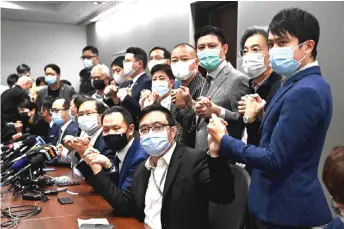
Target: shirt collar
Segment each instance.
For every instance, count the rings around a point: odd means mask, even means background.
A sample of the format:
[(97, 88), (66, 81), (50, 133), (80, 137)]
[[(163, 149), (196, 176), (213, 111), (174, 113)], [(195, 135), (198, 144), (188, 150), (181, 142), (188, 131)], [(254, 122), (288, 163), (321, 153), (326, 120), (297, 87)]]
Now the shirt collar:
[(169, 110), (170, 110), (171, 104), (172, 102), (170, 94), (169, 96), (168, 96), (165, 98), (160, 102), (161, 106), (162, 106), (168, 109)]
[(308, 64), (304, 66), (296, 71), (295, 71), (293, 75), (294, 75), (302, 71), (311, 67), (318, 66), (319, 66), (318, 61), (314, 61), (314, 62)]
[(133, 83), (133, 86), (135, 84), (139, 77), (143, 75), (144, 73), (145, 75), (145, 71), (144, 71), (132, 79)]
[(73, 121), (71, 120), (70, 120), (67, 122), (63, 125), (62, 124), (61, 131), (63, 132), (67, 129), (68, 125)]
[(252, 89), (253, 88), (256, 92), (258, 90), (260, 86), (261, 86), (267, 81), (270, 76), (267, 76), (266, 78), (261, 81), (262, 82), (256, 83), (255, 79), (254, 81), (253, 79), (250, 85)]
[(51, 129), (54, 123), (52, 120), (49, 124), (49, 126)]
[[(166, 152), (164, 156), (159, 159), (158, 162), (161, 160), (163, 160), (167, 165), (167, 167), (170, 163), (172, 156), (177, 144), (176, 143), (174, 140), (173, 146)], [(155, 167), (151, 159), (151, 156), (150, 156), (145, 163), (145, 166), (147, 170), (151, 170), (152, 168), (156, 168)]]
[(226, 65), (228, 62), (225, 60), (223, 60), (220, 65), (215, 68), (214, 70), (207, 74), (209, 75), (214, 79), (218, 76), (221, 71)]
[(120, 161), (121, 162), (123, 163), (127, 153), (129, 149), (132, 146), (134, 139), (133, 137), (128, 144), (121, 150), (117, 153), (117, 156)]

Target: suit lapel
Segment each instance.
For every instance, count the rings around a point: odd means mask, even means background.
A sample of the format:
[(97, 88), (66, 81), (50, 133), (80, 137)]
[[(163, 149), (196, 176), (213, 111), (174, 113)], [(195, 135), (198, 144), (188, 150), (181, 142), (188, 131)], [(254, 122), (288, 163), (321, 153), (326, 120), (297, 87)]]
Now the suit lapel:
[(166, 179), (163, 192), (163, 203), (166, 198), (166, 196), (176, 175), (179, 169), (182, 158), (182, 147), (177, 144), (177, 145), (174, 151), (169, 165)]
[(227, 75), (229, 74), (233, 67), (229, 64), (231, 63), (227, 63), (224, 67), (216, 77), (216, 78), (210, 88), (207, 94), (207, 98), (209, 95), (211, 98), (220, 87), (227, 78), (228, 77)]
[[(147, 170), (145, 166), (144, 165), (139, 168), (143, 170), (141, 171), (143, 172), (139, 171), (139, 174), (141, 174), (140, 179), (138, 183), (138, 187), (136, 191), (137, 191), (137, 198), (139, 209), (142, 209), (142, 213), (144, 211), (145, 205), (145, 198), (148, 185), (149, 179), (151, 172), (151, 170)], [(143, 163), (145, 163), (144, 161)]]
[(121, 170), (119, 174), (119, 186), (121, 186), (123, 181), (126, 176), (126, 171), (127, 171), (130, 164), (135, 155), (135, 153), (137, 149), (138, 145), (137, 140), (134, 140), (130, 148), (129, 148), (127, 153), (124, 159)]
[(65, 87), (62, 85), (61, 89), (59, 93), (59, 96), (62, 97), (64, 96), (64, 91)]

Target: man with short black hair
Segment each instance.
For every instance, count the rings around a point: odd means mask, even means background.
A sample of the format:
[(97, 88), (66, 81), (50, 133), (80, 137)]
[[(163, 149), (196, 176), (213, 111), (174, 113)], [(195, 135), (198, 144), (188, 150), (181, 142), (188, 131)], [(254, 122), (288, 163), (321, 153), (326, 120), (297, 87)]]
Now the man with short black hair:
[(7, 79), (7, 83), (10, 89), (11, 88), (17, 83), (17, 82), (19, 78), (17, 74), (13, 74), (9, 75)]
[(26, 75), (24, 76), (29, 76), (30, 78), (31, 72), (31, 68), (26, 64), (21, 64), (17, 66), (16, 70), (19, 77), (23, 76)]
[(81, 58), (83, 62), (84, 67), (85, 68), (80, 71), (79, 75), (81, 79), (80, 87), (79, 89), (80, 93), (83, 93), (87, 95), (92, 96), (95, 92), (96, 90), (92, 87), (91, 80), (91, 71), (93, 67), (94, 66), (99, 64), (99, 52), (97, 48), (92, 46), (87, 46), (82, 50), (82, 54)]
[[(145, 89), (151, 90), (152, 81), (150, 77), (145, 73), (145, 69), (147, 65), (147, 56), (146, 52), (142, 49), (137, 47), (131, 47), (126, 50), (126, 53), (123, 65), (124, 69), (124, 77), (129, 77), (130, 79), (121, 85), (120, 89), (111, 95), (112, 102), (116, 105), (120, 105), (124, 107), (136, 118), (140, 110), (140, 106), (139, 102), (141, 91)], [(108, 106), (110, 104), (107, 102)]]
[[(87, 155), (85, 159), (90, 165), (94, 175), (88, 179), (89, 184), (104, 197), (107, 202), (112, 206), (116, 216), (134, 217), (138, 220), (144, 222), (151, 228), (157, 229), (162, 228), (171, 228), (186, 229), (195, 228), (202, 229), (209, 228), (209, 201), (224, 204), (232, 202), (234, 198), (234, 183), (233, 176), (226, 160), (222, 159), (216, 147), (211, 147), (208, 153), (195, 149), (180, 146), (174, 140), (176, 130), (174, 117), (169, 110), (161, 106), (149, 106), (142, 110), (138, 118), (139, 122), (140, 141), (143, 148), (150, 156), (145, 162), (141, 163), (136, 172), (132, 181), (124, 192), (120, 190), (107, 175), (100, 164), (92, 162), (92, 154)], [(212, 145), (211, 138), (208, 144)]]
[(45, 122), (49, 124), (49, 129), (48, 134), (47, 143), (52, 143), (50, 144), (56, 145), (58, 140), (59, 128), (59, 126), (55, 124), (54, 123), (52, 119), (52, 115), (51, 111), (52, 105), (55, 99), (53, 97), (49, 96), (44, 99), (44, 100), (40, 110), (41, 114), (45, 121)]
[(62, 97), (68, 98), (71, 99), (71, 98), (75, 93), (74, 88), (68, 85), (60, 83), (61, 72), (60, 67), (55, 64), (49, 64), (44, 67), (45, 77), (45, 82), (49, 85), (42, 88), (42, 89), (37, 92), (37, 96), (36, 101), (37, 107), (41, 107), (44, 100), (47, 96), (51, 96), (55, 98)]
[(151, 71), (154, 66), (158, 64), (170, 64), (171, 53), (166, 49), (167, 48), (157, 46), (153, 48), (152, 48), (149, 53), (149, 58), (148, 67), (150, 71)]
[[(124, 191), (126, 189), (133, 179), (135, 172), (141, 163), (148, 158), (148, 156), (141, 146), (139, 140), (134, 138), (134, 122), (129, 112), (122, 107), (118, 106), (109, 109), (104, 112), (101, 117), (101, 122), (103, 126), (102, 136), (101, 137), (109, 148), (109, 152), (105, 152), (101, 149), (96, 147), (95, 145), (80, 153), (85, 160), (77, 165), (77, 167), (87, 181), (93, 174), (91, 168), (84, 162), (100, 164), (104, 170), (108, 172), (112, 180), (120, 190)], [(80, 105), (79, 114), (83, 114), (83, 105)], [(93, 154), (93, 157), (88, 157), (87, 154)]]
[(263, 116), (260, 132), (261, 136), (259, 147), (252, 145), (248, 145), (226, 134), (226, 129), (223, 125), (207, 126), (215, 142), (220, 143), (221, 155), (241, 163), (245, 163), (253, 168), (248, 201), (249, 209), (257, 219), (258, 223), (265, 228), (308, 228), (322, 226), (329, 222), (332, 218), (322, 187), (318, 178), (318, 167), (326, 136), (332, 118), (332, 97), (329, 83), (322, 77), (320, 68), (316, 59), (316, 49), (319, 41), (320, 29), (318, 20), (310, 13), (298, 8), (288, 8), (280, 11), (273, 18), (269, 26), (269, 41), (273, 45), (269, 52), (271, 65), (273, 70), (284, 77), (284, 82), (273, 97), (268, 108), (264, 112), (265, 101), (258, 96), (248, 96), (246, 100), (245, 116), (249, 118)]
[(226, 42), (224, 31), (214, 26), (204, 26), (194, 35), (198, 57), (200, 61), (200, 65), (207, 70), (206, 81), (202, 89), (201, 96), (198, 101), (194, 102), (194, 106), (197, 116), (196, 126), (197, 126), (195, 147), (202, 149), (207, 147), (206, 143), (207, 137), (207, 125), (212, 113), (214, 113), (228, 122), (229, 126), (228, 131), (230, 135), (237, 139), (241, 139), (243, 134), (244, 126), (241, 115), (238, 110), (238, 102), (240, 101), (241, 97), (247, 94), (249, 90), (248, 85), (248, 77), (243, 74), (234, 68), (230, 63), (226, 61), (226, 54), (228, 50), (228, 45)]

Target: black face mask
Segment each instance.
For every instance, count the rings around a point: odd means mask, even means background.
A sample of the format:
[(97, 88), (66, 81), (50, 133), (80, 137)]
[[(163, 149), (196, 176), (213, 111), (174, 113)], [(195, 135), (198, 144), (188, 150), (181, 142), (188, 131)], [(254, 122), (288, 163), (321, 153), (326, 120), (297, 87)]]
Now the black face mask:
[(110, 134), (103, 137), (106, 144), (113, 152), (117, 152), (121, 150), (127, 145), (128, 141), (128, 139), (125, 133), (121, 134)]
[(104, 90), (106, 86), (104, 80), (93, 80), (93, 87), (98, 90)]
[(27, 124), (30, 118), (28, 114), (28, 112), (21, 112), (23, 113), (19, 113), (18, 117), (19, 115), (19, 120), (22, 121), (23, 124)]

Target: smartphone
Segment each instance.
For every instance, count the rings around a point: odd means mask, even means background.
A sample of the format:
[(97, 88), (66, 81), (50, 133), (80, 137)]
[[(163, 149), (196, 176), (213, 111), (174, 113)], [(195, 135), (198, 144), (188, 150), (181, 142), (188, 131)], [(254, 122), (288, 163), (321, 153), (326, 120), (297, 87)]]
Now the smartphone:
[(63, 205), (66, 204), (73, 204), (73, 203), (72, 199), (68, 198), (57, 198), (58, 202)]

